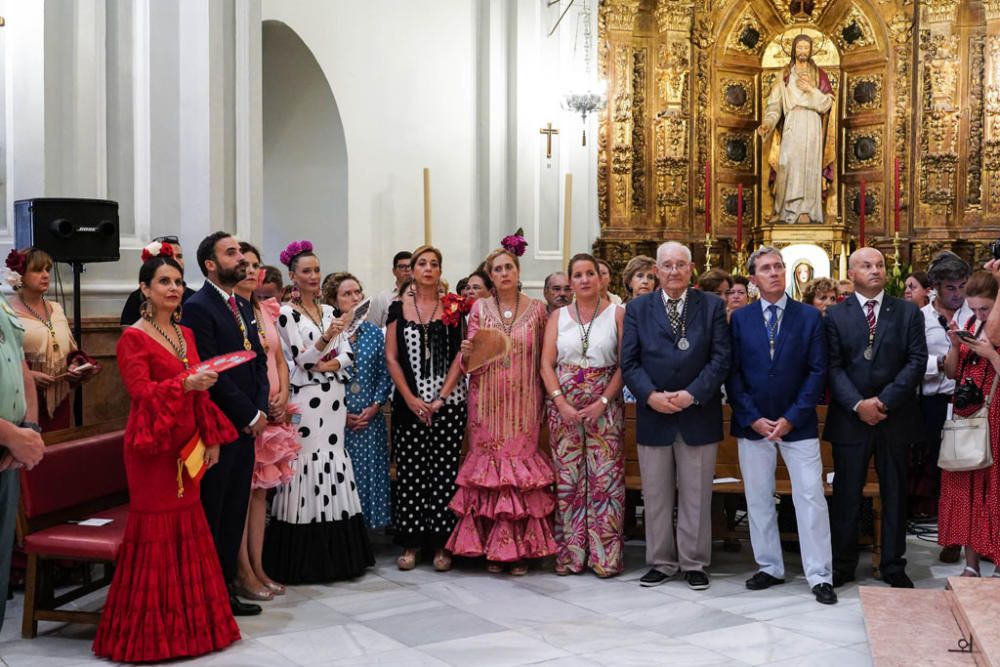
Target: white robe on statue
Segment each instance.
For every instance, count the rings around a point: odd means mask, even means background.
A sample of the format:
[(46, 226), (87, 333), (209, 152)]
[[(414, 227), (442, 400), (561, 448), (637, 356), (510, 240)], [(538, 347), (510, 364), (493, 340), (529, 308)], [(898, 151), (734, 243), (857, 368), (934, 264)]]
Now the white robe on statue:
[(786, 223), (797, 222), (801, 214), (807, 214), (813, 222), (823, 222), (823, 156), (824, 150), (823, 115), (831, 109), (834, 96), (822, 93), (815, 85), (810, 91), (801, 91), (796, 82), (796, 73), (793, 68), (787, 86), (780, 76), (773, 86), (766, 105), (763, 122), (766, 127), (776, 127), (784, 115), (778, 167), (774, 187), (774, 213), (772, 217)]

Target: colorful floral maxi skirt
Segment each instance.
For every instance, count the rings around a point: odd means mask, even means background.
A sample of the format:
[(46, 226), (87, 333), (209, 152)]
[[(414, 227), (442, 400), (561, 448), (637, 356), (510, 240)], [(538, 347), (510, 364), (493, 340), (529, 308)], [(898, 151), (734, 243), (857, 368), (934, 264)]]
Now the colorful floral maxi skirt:
[[(623, 442), (624, 415), (620, 397), (610, 402), (600, 420), (574, 424), (565, 423), (552, 401), (548, 405), (548, 423), (557, 482), (556, 491), (555, 536), (557, 544), (556, 572), (560, 573), (579, 572), (587, 565), (602, 577), (620, 573), (623, 568), (623, 525), (625, 496)], [(615, 371), (615, 367), (593, 368), (559, 365), (556, 370), (564, 397), (578, 411), (598, 400)]]

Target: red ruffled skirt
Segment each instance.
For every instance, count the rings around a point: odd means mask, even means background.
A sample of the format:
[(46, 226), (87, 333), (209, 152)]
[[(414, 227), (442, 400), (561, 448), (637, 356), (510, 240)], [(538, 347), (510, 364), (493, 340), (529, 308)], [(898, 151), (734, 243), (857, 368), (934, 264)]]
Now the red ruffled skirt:
[(531, 455), (519, 457), (470, 451), (459, 472), (456, 482), (459, 488), (449, 506), (458, 515), (458, 522), (445, 547), (455, 555), (476, 557), (485, 555), (488, 560), (496, 562), (510, 562), (547, 556), (557, 552), (551, 525), (555, 502), (551, 489), (555, 477), (548, 460), (536, 451)]
[(212, 538), (201, 505), (195, 496), (194, 502), (173, 510), (158, 512), (130, 512), (116, 569), (93, 646), (95, 655), (119, 662), (147, 662), (197, 656), (221, 649), (240, 639), (240, 632), (231, 611), (228, 594)]

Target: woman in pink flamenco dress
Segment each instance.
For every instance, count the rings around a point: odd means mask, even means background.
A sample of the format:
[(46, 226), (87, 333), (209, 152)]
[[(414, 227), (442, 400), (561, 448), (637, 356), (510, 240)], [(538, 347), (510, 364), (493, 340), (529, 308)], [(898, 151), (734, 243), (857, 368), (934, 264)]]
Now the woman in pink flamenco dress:
[(539, 361), (547, 314), (543, 304), (520, 292), (518, 256), (501, 249), (490, 253), (485, 264), (497, 290), (493, 296), (477, 300), (471, 310), (462, 358), (465, 363), (471, 350), (470, 341), (482, 327), (500, 330), (511, 339), (511, 353), (470, 372), (468, 412), (469, 450), (456, 480), (458, 491), (449, 505), (459, 519), (446, 546), (455, 556), (486, 556), (489, 572), (500, 573), (507, 562), (513, 575), (526, 574), (527, 561), (556, 553), (552, 527), (554, 473), (547, 458), (538, 451), (544, 392), (539, 374)]

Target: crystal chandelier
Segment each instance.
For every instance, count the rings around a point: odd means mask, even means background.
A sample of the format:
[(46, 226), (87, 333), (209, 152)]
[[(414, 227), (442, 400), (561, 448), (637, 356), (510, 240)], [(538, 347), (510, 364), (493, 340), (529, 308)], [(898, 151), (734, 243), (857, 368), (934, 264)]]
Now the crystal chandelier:
[[(583, 123), (582, 140), (582, 145), (586, 147), (586, 124), (588, 114), (598, 112), (604, 109), (607, 103), (606, 90), (606, 81), (597, 81), (593, 74), (592, 67), (593, 36), (592, 31), (592, 14), (588, 0), (584, 0), (578, 16), (578, 27), (581, 21), (583, 25), (585, 70), (583, 80), (576, 86), (564, 95), (562, 102), (563, 109), (580, 115)], [(574, 44), (574, 54), (576, 51), (576, 44)]]

